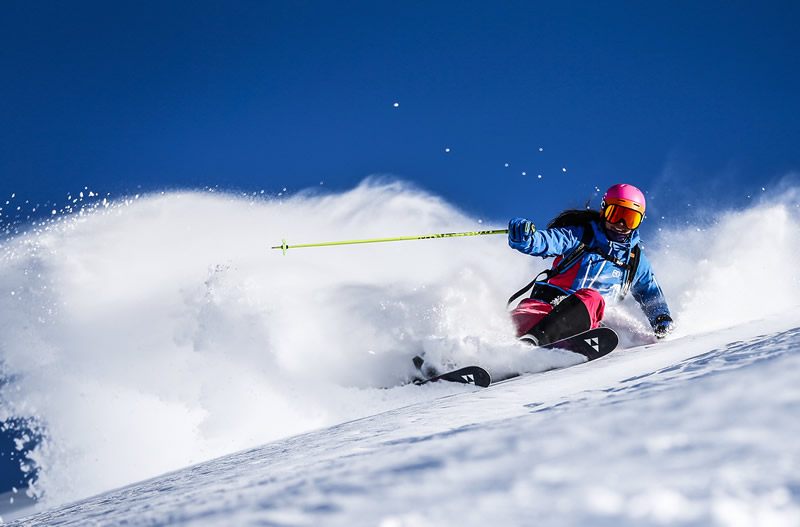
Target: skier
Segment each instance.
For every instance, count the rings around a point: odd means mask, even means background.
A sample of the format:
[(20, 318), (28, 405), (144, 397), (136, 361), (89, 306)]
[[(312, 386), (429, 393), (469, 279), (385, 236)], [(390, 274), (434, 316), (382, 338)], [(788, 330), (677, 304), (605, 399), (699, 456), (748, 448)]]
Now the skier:
[[(602, 321), (606, 300), (623, 298), (629, 290), (642, 308), (658, 338), (663, 338), (673, 329), (674, 323), (662, 291), (657, 281), (650, 263), (638, 246), (640, 241), (638, 230), (645, 213), (645, 197), (639, 189), (629, 184), (618, 184), (609, 188), (604, 196), (600, 210), (567, 210), (552, 220), (544, 231), (537, 231), (531, 222), (523, 218), (514, 218), (509, 223), (509, 246), (526, 254), (543, 257), (557, 256), (552, 268), (541, 273), (525, 288), (512, 297), (510, 303), (532, 287), (530, 298), (524, 299), (511, 314), (519, 338), (538, 346), (543, 346), (596, 327)], [(543, 281), (538, 280), (542, 273), (546, 275)]]

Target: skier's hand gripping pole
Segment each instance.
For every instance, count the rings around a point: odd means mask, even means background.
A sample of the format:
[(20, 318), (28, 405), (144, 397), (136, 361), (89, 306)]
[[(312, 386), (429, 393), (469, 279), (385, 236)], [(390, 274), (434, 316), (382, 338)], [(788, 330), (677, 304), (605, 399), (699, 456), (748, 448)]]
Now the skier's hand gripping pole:
[(509, 244), (513, 249), (522, 250), (528, 248), (531, 243), (535, 229), (536, 231), (534, 224), (525, 218), (513, 218), (509, 223), (508, 236)]

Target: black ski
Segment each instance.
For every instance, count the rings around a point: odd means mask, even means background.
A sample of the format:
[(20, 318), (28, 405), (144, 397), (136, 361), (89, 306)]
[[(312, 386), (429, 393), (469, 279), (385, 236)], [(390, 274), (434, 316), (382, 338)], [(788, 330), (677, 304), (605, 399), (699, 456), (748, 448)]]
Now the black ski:
[(544, 347), (565, 349), (586, 356), (589, 361), (605, 356), (614, 350), (619, 345), (619, 338), (617, 334), (613, 329), (606, 327), (598, 327), (550, 344)]
[(469, 366), (424, 379), (415, 381), (415, 384), (420, 385), (441, 380), (466, 384), (472, 384), (481, 387), (488, 387), (491, 382), (491, 375), (484, 369), (477, 366)]
[[(583, 355), (590, 361), (604, 356), (612, 352), (619, 345), (619, 337), (613, 329), (606, 327), (598, 327), (550, 344), (544, 348), (559, 348)], [(490, 385), (492, 381), (489, 372), (478, 366), (469, 366), (441, 374), (437, 373), (433, 368), (423, 368), (424, 360), (418, 356), (413, 359), (416, 368), (424, 375), (428, 374), (427, 378), (414, 380), (415, 384), (420, 385), (441, 380), (466, 384), (474, 384), (475, 386), (486, 387)]]

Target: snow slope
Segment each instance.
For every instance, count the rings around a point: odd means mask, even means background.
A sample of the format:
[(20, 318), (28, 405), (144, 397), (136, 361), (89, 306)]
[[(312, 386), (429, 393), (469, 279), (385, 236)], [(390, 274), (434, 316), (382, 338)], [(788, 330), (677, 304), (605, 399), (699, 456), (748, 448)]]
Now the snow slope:
[[(625, 350), (600, 361), (503, 382), (486, 389), (432, 386), (417, 389), (450, 395), (247, 450), (23, 520), (13, 525), (168, 525), (172, 524), (233, 525), (485, 525), (487, 521), (502, 525), (737, 525), (792, 526), (800, 523), (800, 423), (800, 387), (795, 379), (800, 363), (800, 327), (784, 328), (795, 312), (788, 317), (653, 346)], [(765, 335), (738, 340), (754, 331)]]
[[(653, 223), (646, 246), (681, 328), (670, 341), (651, 344), (639, 309), (630, 302), (607, 309), (607, 322), (621, 330), (625, 348), (600, 361), (507, 381), (482, 391), (451, 385), (401, 386), (411, 372), (410, 357), (421, 352), (440, 365), (482, 364), (497, 376), (516, 371), (538, 372), (578, 362), (563, 352), (532, 352), (511, 340), (504, 299), (544, 264), (509, 250), (503, 236), (292, 251), (285, 257), (267, 248), (285, 237), (292, 243), (471, 230), (481, 225), (440, 199), (397, 183), (369, 182), (344, 194), (273, 199), (191, 193), (151, 196), (54, 219), (0, 243), (0, 354), (6, 384), (0, 387), (0, 421), (23, 418), (42, 436), (26, 462), (38, 471), (29, 492), (39, 497), (44, 515), (22, 523), (219, 523), (412, 525), (441, 524), (469, 509), (468, 525), (490, 517), (519, 524), (664, 523), (699, 525), (790, 525), (798, 518), (797, 437), (797, 398), (792, 367), (797, 360), (800, 284), (795, 263), (800, 255), (796, 192), (785, 188), (781, 198), (737, 213), (720, 213), (703, 226)], [(767, 223), (772, 227), (748, 237), (751, 226)], [(780, 288), (754, 277), (780, 277)]]

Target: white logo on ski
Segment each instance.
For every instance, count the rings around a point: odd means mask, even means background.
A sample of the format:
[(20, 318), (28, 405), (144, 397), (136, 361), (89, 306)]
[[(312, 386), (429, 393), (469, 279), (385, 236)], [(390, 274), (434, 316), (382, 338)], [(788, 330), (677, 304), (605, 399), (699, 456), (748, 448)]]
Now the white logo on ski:
[(585, 339), (585, 342), (596, 351), (598, 352), (600, 351), (599, 340), (597, 337), (594, 337), (589, 339)]
[(464, 379), (465, 383), (473, 384), (475, 383), (474, 379), (474, 375), (470, 374), (468, 375), (462, 375), (462, 379)]

